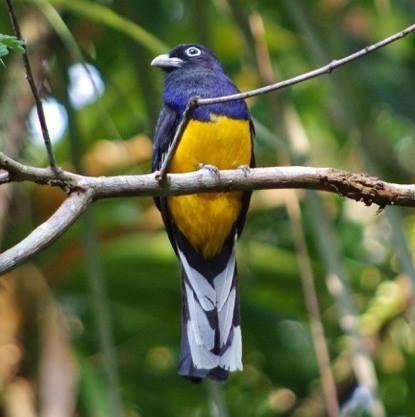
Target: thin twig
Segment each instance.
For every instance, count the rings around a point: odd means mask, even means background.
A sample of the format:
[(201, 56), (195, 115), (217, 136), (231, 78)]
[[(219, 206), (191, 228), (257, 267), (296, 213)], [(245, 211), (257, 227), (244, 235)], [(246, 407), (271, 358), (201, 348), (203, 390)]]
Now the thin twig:
[(190, 98), (182, 117), (182, 119), (177, 129), (171, 146), (167, 154), (161, 169), (157, 174), (158, 181), (163, 181), (166, 176), (170, 162), (180, 141), (184, 131), (189, 121), (194, 110), (199, 106), (215, 104), (244, 99), (276, 91), (325, 74), (329, 74), (338, 68), (348, 63), (388, 45), (402, 38), (415, 31), (415, 24), (412, 24), (403, 30), (380, 41), (340, 59), (334, 60), (324, 66), (297, 76), (279, 82), (246, 92), (219, 97), (207, 98), (202, 98), (194, 97)]
[(7, 172), (0, 172), (0, 184), (19, 181), (23, 181), (27, 180), (35, 183), (62, 186), (71, 189), (78, 188), (71, 185), (72, 179), (76, 179), (81, 176), (62, 170), (60, 170), (58, 179), (56, 176), (52, 168), (38, 168), (22, 164), (5, 155), (4, 153), (0, 152), (0, 168)]
[(190, 99), (186, 107), (181, 120), (175, 132), (172, 142), (162, 165), (161, 169), (156, 173), (156, 177), (159, 182), (163, 182), (165, 180), (170, 163), (177, 148), (183, 134), (190, 120), (192, 114), (198, 104), (199, 98), (195, 97)]
[(53, 151), (45, 116), (43, 107), (35, 81), (27, 52), (27, 47), (22, 37), (20, 28), (13, 5), (12, 0), (6, 0), (7, 7), (14, 32), (17, 38), (23, 42), (24, 53), (22, 55), (23, 60), (26, 73), (26, 77), (31, 89), (34, 99), (38, 117), (42, 132), (42, 134), (48, 156), (49, 164), (56, 175), (58, 175), (59, 171), (57, 167), (55, 157)]
[(329, 74), (338, 68), (348, 63), (388, 45), (402, 38), (415, 31), (415, 24), (412, 24), (403, 30), (376, 43), (368, 46), (343, 58), (331, 61), (330, 63), (317, 69), (305, 73), (298, 76), (256, 89), (241, 93), (221, 97), (197, 99), (196, 106), (209, 105), (248, 98), (272, 92), (325, 74)]

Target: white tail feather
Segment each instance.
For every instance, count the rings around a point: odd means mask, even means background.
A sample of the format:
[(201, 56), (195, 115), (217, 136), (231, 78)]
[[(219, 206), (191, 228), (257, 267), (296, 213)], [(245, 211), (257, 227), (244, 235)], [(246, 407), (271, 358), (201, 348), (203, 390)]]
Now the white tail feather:
[(195, 335), (195, 340), (198, 345), (205, 348), (209, 350), (213, 349), (215, 340), (215, 331), (211, 327), (205, 313), (202, 309), (197, 301), (195, 300), (192, 289), (185, 283), (185, 288), (187, 296), (188, 305), (190, 318)]
[(228, 339), (234, 315), (236, 294), (235, 288), (233, 288), (228, 297), (224, 305), (222, 310), (218, 311), (218, 315), (220, 338), (220, 345), (221, 347), (225, 345)]
[(219, 362), (219, 366), (226, 370), (230, 371), (243, 370), (242, 359), (242, 344), (241, 331), (240, 326), (233, 326), (233, 336), (232, 343), (221, 357)]
[(216, 302), (216, 294), (215, 290), (203, 276), (195, 269), (190, 266), (186, 258), (183, 253), (179, 250), (179, 254), (181, 262), (192, 287), (196, 294), (198, 300), (202, 307), (206, 311), (210, 311), (215, 308)]
[(234, 244), (231, 255), (224, 270), (215, 277), (214, 281), (214, 285), (216, 292), (216, 299), (217, 309), (220, 311), (227, 299), (232, 285), (233, 277), (235, 269), (235, 244)]
[(190, 319), (188, 323), (186, 328), (192, 360), (195, 367), (199, 369), (212, 369), (218, 366), (218, 356), (214, 354), (209, 351), (203, 346), (198, 345), (195, 338), (194, 325)]
[[(186, 329), (193, 365), (199, 369), (212, 369), (218, 367), (231, 371), (242, 369), (242, 346), (240, 326), (232, 326), (235, 311), (236, 289), (232, 286), (235, 270), (235, 243), (230, 257), (225, 267), (213, 280), (213, 286), (206, 278), (190, 265), (182, 251), (177, 250), (187, 278), (184, 285), (186, 294), (189, 317)], [(220, 347), (226, 346), (231, 336), (232, 340), (225, 352), (221, 355), (217, 355), (211, 352), (215, 344), (215, 331), (219, 331)], [(207, 312), (210, 312), (216, 308), (218, 317), (218, 329), (213, 329), (209, 322)]]

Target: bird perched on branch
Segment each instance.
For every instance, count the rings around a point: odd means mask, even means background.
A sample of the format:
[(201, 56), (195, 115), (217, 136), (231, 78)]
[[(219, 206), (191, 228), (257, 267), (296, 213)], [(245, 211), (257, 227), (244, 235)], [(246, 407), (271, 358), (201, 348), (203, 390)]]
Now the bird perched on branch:
[[(243, 229), (250, 200), (250, 192), (213, 192), (190, 195), (169, 197), (158, 197), (154, 200), (161, 213), (169, 238), (182, 267), (182, 291), (183, 295), (181, 353), (178, 374), (197, 382), (206, 377), (218, 381), (226, 381), (229, 371), (242, 370), (242, 347), (235, 251), (235, 244)], [(253, 147), (254, 130), (246, 104), (242, 99), (223, 103), (196, 107), (193, 112), (169, 166), (169, 173), (180, 173), (206, 168), (215, 176), (220, 169), (246, 168), (254, 166)], [(151, 64), (165, 71), (165, 85), (163, 95), (164, 105), (160, 113), (155, 132), (152, 165), (153, 171), (160, 170), (189, 100), (194, 97), (210, 98), (239, 93), (238, 89), (224, 72), (220, 62), (208, 48), (195, 44), (187, 44), (178, 46), (168, 53), (156, 57)]]

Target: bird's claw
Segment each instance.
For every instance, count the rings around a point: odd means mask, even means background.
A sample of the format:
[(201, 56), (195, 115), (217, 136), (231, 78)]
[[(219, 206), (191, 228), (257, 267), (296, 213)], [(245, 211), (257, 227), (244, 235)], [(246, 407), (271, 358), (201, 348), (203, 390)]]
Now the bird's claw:
[(220, 177), (220, 172), (219, 168), (213, 165), (201, 163), (198, 166), (198, 170), (204, 170), (202, 169), (208, 170), (209, 173), (215, 177), (218, 178)]
[(154, 170), (154, 173), (156, 181), (160, 183), (161, 181), (162, 183), (162, 179), (161, 172), (160, 170), (156, 170), (155, 172)]
[(250, 168), (249, 165), (242, 165), (237, 168), (240, 170), (241, 170), (245, 178), (246, 177), (247, 177), (250, 172)]

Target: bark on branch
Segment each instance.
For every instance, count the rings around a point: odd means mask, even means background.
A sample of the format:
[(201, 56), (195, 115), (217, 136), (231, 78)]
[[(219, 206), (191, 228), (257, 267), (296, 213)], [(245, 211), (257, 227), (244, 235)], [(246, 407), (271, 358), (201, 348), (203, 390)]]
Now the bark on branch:
[(330, 192), (365, 203), (366, 205), (375, 204), (382, 208), (388, 205), (415, 206), (415, 184), (399, 184), (386, 182), (371, 176), (330, 168), (300, 167), (302, 166), (257, 168), (247, 171), (238, 170), (225, 170), (216, 175), (204, 169), (195, 172), (183, 174), (169, 174), (164, 182), (159, 183), (156, 173), (141, 175), (130, 175), (103, 177), (92, 177), (75, 174), (62, 170), (58, 179), (51, 168), (37, 168), (21, 164), (0, 153), (0, 167), (7, 172), (0, 173), (0, 184), (5, 182), (28, 181), (47, 185), (58, 186), (69, 192), (69, 196), (51, 218), (38, 227), (24, 240), (0, 255), (0, 273), (4, 273), (22, 263), (43, 249), (57, 238), (79, 217), (89, 204), (98, 199), (126, 196), (153, 196), (162, 195), (166, 196), (217, 191), (243, 191), (261, 189), (310, 189)]
[(363, 173), (354, 173), (338, 169), (296, 166), (286, 167), (273, 167), (255, 168), (248, 171), (238, 169), (221, 171), (216, 175), (205, 169), (185, 174), (168, 174), (167, 181), (160, 183), (157, 179), (157, 173), (138, 175), (126, 175), (102, 177), (94, 177), (81, 175), (62, 170), (58, 179), (51, 168), (38, 168), (22, 164), (9, 158), (0, 152), (0, 167), (7, 172), (0, 173), (0, 184), (7, 182), (28, 181), (44, 185), (59, 186), (68, 192), (72, 191), (91, 192), (93, 200), (105, 198), (127, 196), (154, 196), (161, 195), (165, 196), (220, 191), (243, 191), (259, 189), (282, 189), (286, 188), (319, 190), (336, 193), (342, 196), (363, 202), (367, 205), (374, 203), (383, 208), (387, 205), (415, 206), (415, 184), (400, 184), (387, 182)]

